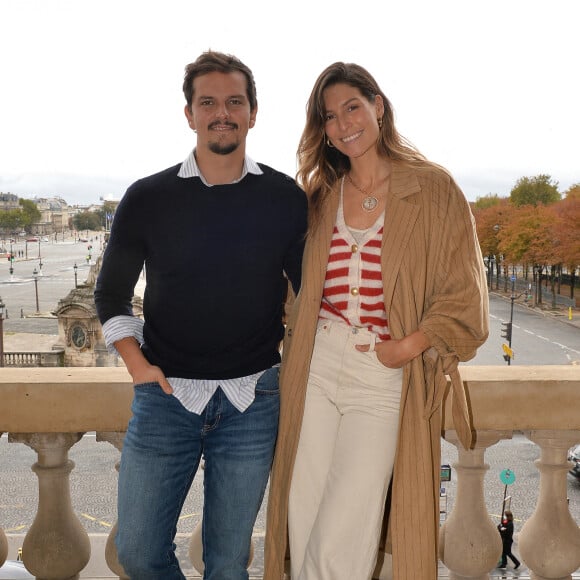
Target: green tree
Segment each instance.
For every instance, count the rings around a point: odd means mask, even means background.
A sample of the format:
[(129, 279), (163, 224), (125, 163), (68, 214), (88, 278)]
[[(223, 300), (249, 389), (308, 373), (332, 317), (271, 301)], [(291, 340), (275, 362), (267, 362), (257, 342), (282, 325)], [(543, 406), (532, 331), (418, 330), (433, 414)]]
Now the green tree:
[(533, 177), (524, 177), (519, 180), (511, 191), (510, 196), (510, 200), (513, 205), (517, 207), (528, 205), (536, 206), (539, 204), (548, 205), (556, 202), (560, 200), (561, 196), (558, 190), (558, 182), (552, 182), (551, 176), (543, 174)]
[(28, 232), (31, 230), (30, 225), (40, 222), (41, 218), (41, 214), (36, 204), (31, 200), (23, 199), (19, 199), (19, 203), (21, 207), (21, 210), (23, 218), (22, 225), (24, 229)]
[(504, 198), (500, 198), (497, 194), (492, 194), (490, 193), (485, 196), (481, 197), (477, 197), (474, 206), (475, 210), (482, 210), (501, 204)]
[(3, 231), (8, 232), (14, 234), (21, 230), (23, 226), (23, 212), (19, 209), (11, 209), (13, 210), (0, 211), (0, 227)]
[(79, 231), (84, 230), (88, 230), (99, 231), (101, 228), (101, 220), (99, 214), (96, 212), (92, 212), (86, 211), (76, 214), (73, 218), (73, 224), (75, 228)]

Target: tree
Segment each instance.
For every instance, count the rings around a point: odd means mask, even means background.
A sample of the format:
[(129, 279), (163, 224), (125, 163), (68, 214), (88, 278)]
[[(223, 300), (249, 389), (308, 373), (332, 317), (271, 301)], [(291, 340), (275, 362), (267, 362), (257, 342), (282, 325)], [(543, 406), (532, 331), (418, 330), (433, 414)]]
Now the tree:
[(99, 231), (101, 228), (101, 222), (99, 214), (95, 212), (84, 211), (73, 216), (73, 223), (75, 227), (78, 231), (83, 230), (88, 230)]
[(16, 233), (22, 229), (23, 225), (23, 212), (19, 209), (13, 209), (0, 212), (0, 228), (6, 232), (12, 233)]
[(19, 203), (21, 208), (23, 219), (22, 225), (26, 231), (30, 232), (30, 226), (41, 221), (41, 214), (36, 204), (31, 200), (23, 199), (19, 199)]
[(485, 196), (481, 197), (477, 197), (474, 206), (475, 210), (483, 210), (497, 205), (502, 203), (505, 198), (501, 198), (496, 194), (492, 194), (490, 193)]
[(567, 266), (571, 277), (570, 290), (570, 298), (574, 298), (574, 289), (576, 269), (580, 266), (580, 186), (573, 186), (568, 192), (566, 198), (560, 202), (552, 206), (555, 212), (559, 217), (561, 226), (559, 234), (560, 240), (560, 251), (562, 263)]
[[(537, 291), (536, 300), (539, 305), (542, 301), (541, 290), (541, 280), (544, 269), (561, 263), (559, 252), (560, 242), (559, 238), (560, 220), (554, 211), (541, 204), (537, 206), (527, 205), (518, 208), (510, 220), (500, 231), (498, 248), (507, 258), (512, 263), (527, 263), (533, 266)], [(555, 270), (552, 268), (551, 282), (553, 287)]]
[(118, 203), (108, 201), (104, 201), (102, 208), (95, 211), (99, 216), (101, 225), (105, 230), (109, 230), (111, 225), (114, 214), (117, 207)]
[(477, 204), (474, 213), (476, 224), (477, 233), (482, 253), (487, 259), (487, 264), (489, 269), (488, 280), (488, 284), (491, 286), (493, 264), (495, 263), (496, 271), (496, 288), (501, 265), (500, 251), (498, 247), (499, 241), (499, 234), (512, 209), (507, 198), (497, 198), (497, 202), (478, 209)]
[(531, 205), (536, 206), (539, 204), (548, 205), (556, 202), (560, 200), (561, 196), (558, 190), (558, 182), (552, 182), (550, 175), (542, 174), (532, 178), (524, 177), (519, 180), (511, 191), (510, 196), (510, 200), (514, 206), (519, 207), (526, 205)]
[(580, 183), (575, 183), (577, 184), (574, 184), (569, 188), (565, 194), (565, 199), (569, 199), (573, 198), (576, 199), (580, 199)]

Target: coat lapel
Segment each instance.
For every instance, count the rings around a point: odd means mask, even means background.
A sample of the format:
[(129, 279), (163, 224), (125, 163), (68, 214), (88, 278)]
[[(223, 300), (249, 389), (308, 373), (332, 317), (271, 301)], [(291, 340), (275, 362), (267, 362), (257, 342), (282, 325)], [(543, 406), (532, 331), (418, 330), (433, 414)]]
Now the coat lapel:
[(419, 214), (419, 205), (413, 203), (413, 196), (420, 192), (420, 186), (414, 172), (394, 163), (391, 178), (391, 187), (386, 209), (382, 245), (382, 266), (384, 299), (387, 312), (390, 311), (396, 282), (403, 258), (412, 235), (414, 226)]

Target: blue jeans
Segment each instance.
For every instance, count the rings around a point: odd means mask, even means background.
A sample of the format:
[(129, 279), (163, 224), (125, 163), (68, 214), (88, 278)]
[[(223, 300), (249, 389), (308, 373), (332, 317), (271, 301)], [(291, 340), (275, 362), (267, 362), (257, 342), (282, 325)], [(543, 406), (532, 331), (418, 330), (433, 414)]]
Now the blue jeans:
[(219, 387), (201, 416), (187, 411), (176, 398), (163, 392), (156, 382), (136, 386), (132, 408), (133, 414), (125, 437), (119, 474), (117, 551), (119, 560), (129, 577), (134, 580), (185, 580), (175, 554), (175, 538), (179, 516), (203, 454), (205, 463), (204, 474), (204, 501), (202, 535), (204, 566), (204, 580), (248, 580), (247, 568), (253, 527), (264, 496), (272, 461), (278, 425), (279, 406), (278, 367), (266, 370), (257, 383), (255, 400), (243, 414), (231, 404)]

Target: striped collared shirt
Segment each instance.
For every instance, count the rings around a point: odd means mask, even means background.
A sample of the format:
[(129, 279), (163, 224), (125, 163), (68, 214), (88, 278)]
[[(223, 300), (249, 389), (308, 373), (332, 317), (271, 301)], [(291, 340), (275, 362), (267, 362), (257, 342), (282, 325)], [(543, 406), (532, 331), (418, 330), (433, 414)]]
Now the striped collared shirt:
[[(188, 379), (177, 377), (167, 377), (168, 381), (174, 390), (173, 394), (183, 405), (190, 412), (201, 414), (216, 391), (218, 387), (221, 387), (231, 404), (241, 412), (245, 411), (254, 400), (256, 384), (263, 371), (251, 375), (237, 378), (220, 380), (198, 379)], [(116, 316), (105, 322), (103, 326), (103, 335), (108, 348), (111, 353), (119, 355), (114, 346), (116, 341), (129, 337), (135, 338), (141, 346), (144, 342), (143, 333), (144, 321), (140, 318), (128, 316)], [(182, 164), (178, 172), (178, 177), (185, 179), (199, 177), (206, 186), (211, 187), (201, 173), (196, 161), (193, 150)], [(262, 171), (256, 162), (246, 155), (241, 177), (231, 183), (239, 182), (249, 173), (261, 175)]]

